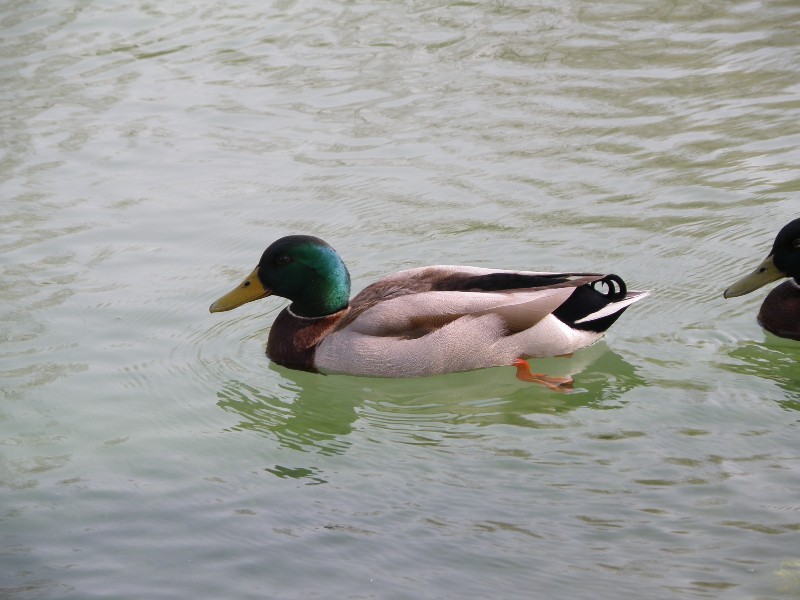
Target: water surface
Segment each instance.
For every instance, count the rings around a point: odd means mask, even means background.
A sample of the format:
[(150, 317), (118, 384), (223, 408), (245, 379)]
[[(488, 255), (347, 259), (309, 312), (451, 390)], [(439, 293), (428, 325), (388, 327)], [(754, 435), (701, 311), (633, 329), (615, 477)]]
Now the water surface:
[[(799, 346), (764, 334), (754, 319), (765, 292), (725, 301), (721, 291), (764, 257), (778, 228), (798, 215), (800, 184), (800, 9), (795, 2), (255, 2), (10, 3), (0, 9), (1, 263), (0, 529), (3, 596), (29, 598), (796, 598), (800, 592)], [(270, 324), (283, 305), (276, 297), (221, 315), (208, 315), (208, 304), (247, 274), (269, 242), (290, 232), (321, 236), (341, 251), (357, 289), (390, 271), (433, 263), (536, 269), (612, 271), (654, 295), (629, 310), (603, 342), (568, 359), (541, 360), (536, 370), (575, 377), (575, 393), (562, 395), (516, 381), (510, 367), (408, 381), (315, 376), (270, 365), (262, 353)]]

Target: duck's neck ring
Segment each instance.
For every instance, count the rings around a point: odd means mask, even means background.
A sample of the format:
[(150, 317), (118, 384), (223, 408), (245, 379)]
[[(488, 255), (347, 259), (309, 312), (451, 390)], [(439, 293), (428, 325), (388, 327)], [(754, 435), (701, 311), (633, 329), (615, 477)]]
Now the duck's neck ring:
[(293, 303), (285, 308), (288, 314), (297, 319), (307, 321), (313, 321), (330, 317), (339, 313), (345, 311), (349, 308), (349, 304), (339, 309), (327, 314), (314, 316), (306, 316), (299, 314), (292, 310)]

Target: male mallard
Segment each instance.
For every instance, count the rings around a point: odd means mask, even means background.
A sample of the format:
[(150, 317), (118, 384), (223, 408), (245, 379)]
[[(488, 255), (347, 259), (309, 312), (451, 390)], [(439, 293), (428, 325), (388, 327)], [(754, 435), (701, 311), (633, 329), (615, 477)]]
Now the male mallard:
[(800, 218), (796, 218), (782, 228), (777, 235), (771, 251), (767, 257), (753, 272), (736, 282), (724, 291), (724, 297), (729, 298), (744, 295), (776, 280), (786, 277), (793, 278), (775, 287), (765, 298), (757, 317), (759, 323), (763, 328), (780, 337), (800, 340)]
[(596, 342), (628, 306), (650, 293), (628, 290), (619, 276), (589, 273), (541, 273), (458, 266), (430, 266), (401, 271), (371, 284), (350, 301), (350, 275), (338, 253), (327, 243), (312, 236), (293, 235), (279, 239), (266, 249), (257, 267), (240, 285), (211, 305), (210, 312), (222, 312), (274, 293), (292, 302), (277, 316), (269, 334), (267, 356), (275, 362), (289, 368), (315, 372), (388, 377), (424, 376), (506, 365), (517, 366), (519, 378), (555, 387), (571, 383), (570, 379), (533, 375), (523, 358), (565, 355)]

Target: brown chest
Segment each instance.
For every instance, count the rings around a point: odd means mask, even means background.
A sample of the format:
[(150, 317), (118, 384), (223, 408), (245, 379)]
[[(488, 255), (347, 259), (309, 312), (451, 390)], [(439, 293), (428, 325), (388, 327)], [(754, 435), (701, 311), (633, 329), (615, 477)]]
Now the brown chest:
[(317, 372), (314, 359), (317, 347), (327, 334), (334, 330), (346, 313), (347, 309), (327, 316), (312, 319), (299, 317), (293, 314), (286, 308), (277, 317), (270, 331), (266, 353), (272, 361), (288, 368), (312, 372)]
[(771, 291), (766, 298), (759, 311), (758, 320), (763, 328), (780, 337), (796, 340), (800, 340), (800, 287), (795, 282), (790, 280), (783, 283)]

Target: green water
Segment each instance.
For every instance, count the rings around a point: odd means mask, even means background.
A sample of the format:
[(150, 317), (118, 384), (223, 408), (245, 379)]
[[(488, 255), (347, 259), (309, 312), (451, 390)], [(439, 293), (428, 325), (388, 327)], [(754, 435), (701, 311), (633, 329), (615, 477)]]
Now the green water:
[[(794, 2), (230, 2), (9, 2), (0, 7), (0, 148), (0, 299), (0, 377), (0, 596), (11, 598), (345, 598), (794, 599), (800, 594), (800, 345), (767, 336), (754, 320), (765, 291), (725, 301), (721, 291), (763, 259), (778, 228), (798, 215), (800, 184), (800, 7)], [(207, 306), (250, 271), (269, 242), (290, 232), (318, 235), (338, 249), (351, 271), (355, 290), (394, 270), (435, 263), (547, 270), (615, 272), (652, 296), (630, 308), (600, 344), (567, 358), (537, 361), (536, 370), (575, 377), (575, 392), (562, 395), (517, 381), (511, 367), (406, 381), (303, 374), (270, 365), (263, 352), (270, 324), (284, 304), (276, 297), (210, 316)]]

